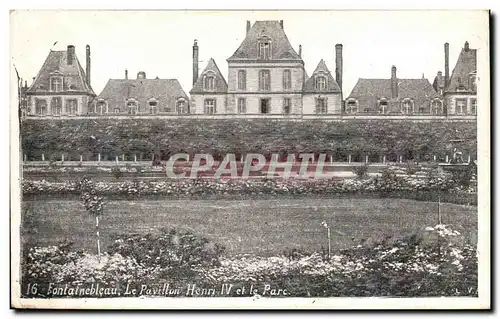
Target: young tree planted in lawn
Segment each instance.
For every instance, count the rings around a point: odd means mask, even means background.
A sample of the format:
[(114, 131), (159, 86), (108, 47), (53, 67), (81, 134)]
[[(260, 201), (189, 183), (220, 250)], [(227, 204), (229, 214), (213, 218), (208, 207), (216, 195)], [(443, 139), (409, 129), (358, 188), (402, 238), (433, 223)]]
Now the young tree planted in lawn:
[(98, 196), (96, 188), (94, 183), (89, 177), (84, 177), (80, 183), (80, 189), (81, 193), (80, 197), (83, 204), (86, 210), (94, 217), (96, 221), (96, 231), (97, 243), (98, 259), (100, 262), (100, 247), (99, 222), (99, 218), (102, 214), (104, 205), (102, 197)]

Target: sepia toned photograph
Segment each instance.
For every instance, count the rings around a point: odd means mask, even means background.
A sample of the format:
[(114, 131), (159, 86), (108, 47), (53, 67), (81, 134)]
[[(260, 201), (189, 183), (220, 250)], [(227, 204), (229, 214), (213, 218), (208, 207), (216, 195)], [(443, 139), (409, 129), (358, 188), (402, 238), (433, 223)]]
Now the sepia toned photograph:
[(19, 309), (400, 309), (488, 309), (490, 305), (490, 143), (490, 71), (489, 14), (488, 10), (325, 11), (254, 11), (12, 10), (10, 14), (11, 250), (11, 307)]

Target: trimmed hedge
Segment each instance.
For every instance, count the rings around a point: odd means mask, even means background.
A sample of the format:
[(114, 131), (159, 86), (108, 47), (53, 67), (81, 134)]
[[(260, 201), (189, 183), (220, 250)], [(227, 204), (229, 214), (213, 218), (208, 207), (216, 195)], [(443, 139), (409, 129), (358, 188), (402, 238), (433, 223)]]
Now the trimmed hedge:
[(446, 154), (451, 154), (450, 140), (464, 139), (459, 148), (476, 159), (477, 137), (476, 122), (450, 122), (432, 121), (428, 122), (396, 121), (356, 120), (341, 122), (333, 122), (321, 120), (301, 121), (231, 119), (223, 120), (175, 119), (80, 119), (51, 121), (39, 120), (25, 120), (21, 126), (22, 148), (28, 160), (40, 160), (42, 152), (46, 159), (59, 158), (63, 152), (67, 159), (79, 160), (81, 154), (87, 160), (96, 160), (99, 152), (102, 160), (111, 159), (124, 154), (129, 161), (136, 155), (149, 161), (153, 154), (160, 155), (163, 160), (176, 153), (211, 153), (217, 161), (229, 152), (238, 155), (252, 153), (268, 154), (275, 153), (285, 154), (296, 153), (324, 153), (331, 154), (338, 160), (346, 161), (349, 153), (354, 161), (361, 160), (367, 155), (376, 160), (381, 156), (386, 155), (388, 160), (395, 160), (399, 154), (406, 159), (432, 159), (432, 155), (439, 155), (443, 161)]

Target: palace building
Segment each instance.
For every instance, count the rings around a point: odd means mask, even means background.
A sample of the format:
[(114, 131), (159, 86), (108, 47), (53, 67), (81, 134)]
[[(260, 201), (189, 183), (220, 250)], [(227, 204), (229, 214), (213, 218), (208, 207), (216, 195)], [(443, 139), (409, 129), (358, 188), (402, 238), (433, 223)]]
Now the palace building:
[(22, 88), (21, 101), (22, 116), (52, 118), (71, 116), (193, 116), (202, 118), (218, 116), (272, 118), (326, 118), (348, 120), (354, 118), (382, 119), (387, 118), (440, 119), (447, 117), (474, 121), (477, 113), (477, 95), (476, 82), (477, 72), (476, 49), (471, 49), (467, 41), (459, 55), (451, 76), (449, 70), (449, 43), (444, 44), (445, 57), (444, 74), (439, 70), (432, 84), (426, 78), (410, 79), (398, 78), (395, 65), (391, 68), (390, 78), (360, 78), (348, 96), (344, 96), (342, 84), (343, 72), (343, 44), (336, 44), (334, 49), (335, 75), (330, 70), (322, 58), (311, 75), (307, 74), (302, 56), (302, 45), (295, 49), (286, 35), (283, 20), (246, 22), (245, 37), (233, 54), (227, 58), (228, 67), (227, 80), (214, 59), (210, 58), (204, 69), (199, 73), (199, 47), (196, 39), (192, 48), (192, 86), (189, 97), (176, 79), (147, 78), (145, 72), (139, 71), (136, 78), (129, 78), (127, 69), (123, 79), (110, 79), (97, 97), (92, 88), (90, 77), (91, 71), (90, 46), (86, 46), (86, 69), (82, 69), (73, 45), (68, 45), (66, 51), (50, 51), (38, 74), (29, 87)]
[(228, 78), (227, 82), (212, 58), (202, 73), (198, 75), (198, 45), (196, 40), (193, 49), (193, 87), (190, 92), (191, 96), (192, 113), (199, 114), (264, 114), (301, 115), (340, 114), (342, 101), (341, 79), (342, 73), (342, 45), (336, 45), (336, 80), (332, 75), (322, 59), (310, 77), (306, 73), (301, 55), (301, 49), (300, 45), (298, 52), (292, 47), (285, 33), (283, 21), (256, 21), (253, 25), (247, 20), (246, 37), (234, 53), (227, 59), (228, 65)]

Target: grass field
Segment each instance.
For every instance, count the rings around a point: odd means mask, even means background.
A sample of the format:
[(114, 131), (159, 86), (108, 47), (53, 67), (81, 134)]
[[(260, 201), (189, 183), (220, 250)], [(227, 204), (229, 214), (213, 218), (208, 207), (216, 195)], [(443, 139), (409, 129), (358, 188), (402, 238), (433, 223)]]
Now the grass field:
[[(107, 247), (111, 233), (146, 233), (162, 227), (172, 227), (189, 229), (226, 246), (228, 254), (250, 253), (266, 256), (280, 253), (286, 249), (297, 248), (308, 251), (321, 251), (322, 247), (327, 248), (326, 229), (320, 225), (324, 219), (332, 228), (332, 249), (345, 248), (359, 243), (362, 238), (370, 240), (388, 235), (406, 233), (424, 228), (438, 223), (437, 203), (400, 199), (376, 199), (343, 198), (331, 199), (235, 200), (156, 200), (144, 199), (133, 202), (123, 200), (107, 201), (100, 223), (101, 235), (101, 247)], [(95, 221), (84, 209), (78, 200), (64, 200), (49, 199), (33, 201), (28, 200), (23, 202), (23, 216), (22, 227), (23, 239), (27, 244), (50, 245), (63, 240), (73, 241), (75, 247), (95, 251)], [(468, 236), (474, 243), (477, 236), (477, 207), (441, 203), (442, 222), (451, 225)]]

